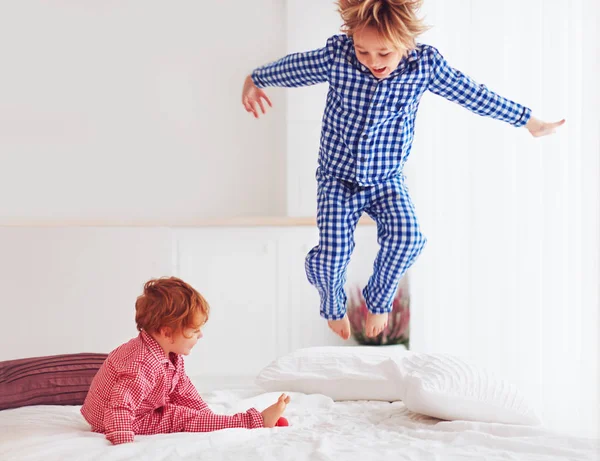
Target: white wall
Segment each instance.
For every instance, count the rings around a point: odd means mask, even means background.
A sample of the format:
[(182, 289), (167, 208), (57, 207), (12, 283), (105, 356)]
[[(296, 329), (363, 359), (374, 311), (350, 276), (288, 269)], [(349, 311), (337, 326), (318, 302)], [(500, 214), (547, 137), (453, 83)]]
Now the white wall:
[(270, 115), (258, 123), (244, 111), (240, 103), (243, 79), (254, 67), (285, 54), (285, 6), (283, 0), (267, 0), (226, 2), (137, 0), (83, 2), (74, 0), (0, 1), (0, 219), (0, 224), (94, 223), (161, 224), (174, 225), (190, 222), (197, 218), (219, 216), (282, 215), (285, 211), (285, 101), (279, 89), (271, 92), (275, 107)]
[[(454, 353), (489, 366), (513, 380), (542, 408), (547, 425), (575, 433), (598, 434), (600, 415), (599, 345), (600, 271), (600, 173), (598, 76), (598, 3), (594, 0), (557, 1), (539, 0), (491, 2), (478, 0), (425, 0), (423, 12), (432, 28), (420, 41), (437, 46), (451, 64), (502, 95), (530, 106), (537, 117), (551, 121), (567, 118), (567, 123), (555, 137), (532, 139), (526, 130), (476, 115), (431, 93), (424, 95), (417, 120), (415, 142), (406, 173), (428, 246), (412, 270), (411, 346), (416, 350)], [(314, 213), (316, 199), (314, 174), (326, 85), (288, 91), (288, 212), (295, 217)], [(288, 53), (323, 46), (327, 37), (338, 32), (340, 22), (331, 2), (318, 0), (288, 0)]]

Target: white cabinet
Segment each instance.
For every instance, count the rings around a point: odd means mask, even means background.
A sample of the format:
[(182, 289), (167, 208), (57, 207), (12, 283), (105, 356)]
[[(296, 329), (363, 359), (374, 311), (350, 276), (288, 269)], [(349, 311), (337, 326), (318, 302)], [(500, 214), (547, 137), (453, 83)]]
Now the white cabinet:
[[(215, 227), (166, 228), (70, 227), (40, 228), (0, 228), (0, 288), (3, 294), (0, 310), (3, 325), (10, 326), (0, 338), (0, 360), (66, 353), (89, 352), (108, 352), (137, 334), (135, 326), (135, 300), (142, 292), (144, 283), (151, 278), (178, 275), (205, 296), (212, 308), (209, 321), (204, 330), (204, 337), (186, 360), (189, 375), (207, 377), (250, 377), (278, 356), (302, 347), (346, 344), (328, 329), (326, 321), (319, 316), (319, 299), (316, 289), (308, 283), (304, 268), (304, 259), (309, 250), (319, 242), (316, 225), (268, 225), (264, 226), (238, 225)], [(377, 246), (375, 225), (363, 225), (356, 230), (357, 247), (348, 271), (349, 284), (356, 282), (363, 286), (371, 270)]]
[[(174, 234), (175, 258), (175, 273), (200, 291), (211, 305), (211, 314), (203, 338), (186, 362), (190, 374), (221, 376), (228, 375), (253, 376), (265, 365), (280, 355), (302, 347), (346, 344), (328, 329), (326, 321), (319, 316), (319, 298), (316, 289), (309, 284), (305, 275), (304, 260), (307, 253), (318, 241), (318, 230), (313, 226), (265, 227), (201, 228), (176, 230)], [(371, 272), (377, 247), (375, 226), (359, 226), (356, 235), (357, 246), (348, 272), (348, 283), (364, 286)]]
[(207, 300), (211, 306), (210, 318), (204, 329), (204, 336), (185, 363), (189, 374), (238, 375), (252, 374), (264, 364), (265, 357), (270, 357), (278, 350), (277, 319), (277, 265), (276, 240), (262, 228), (207, 228), (179, 230), (174, 233), (177, 251), (175, 273), (197, 289)]

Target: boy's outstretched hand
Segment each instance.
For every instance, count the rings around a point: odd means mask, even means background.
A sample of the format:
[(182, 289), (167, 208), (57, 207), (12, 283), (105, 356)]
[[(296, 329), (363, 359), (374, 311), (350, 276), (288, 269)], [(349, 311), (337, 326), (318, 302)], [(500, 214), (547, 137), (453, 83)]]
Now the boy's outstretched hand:
[(264, 91), (258, 88), (253, 82), (251, 76), (247, 76), (244, 83), (242, 95), (242, 102), (247, 112), (252, 112), (255, 118), (259, 118), (257, 104), (264, 115), (266, 113), (263, 99), (267, 102), (270, 107), (272, 107), (272, 103)]
[(531, 117), (525, 126), (534, 137), (539, 137), (544, 136), (555, 133), (557, 128), (561, 126), (565, 123), (565, 118), (558, 122), (550, 123), (544, 122), (534, 117)]

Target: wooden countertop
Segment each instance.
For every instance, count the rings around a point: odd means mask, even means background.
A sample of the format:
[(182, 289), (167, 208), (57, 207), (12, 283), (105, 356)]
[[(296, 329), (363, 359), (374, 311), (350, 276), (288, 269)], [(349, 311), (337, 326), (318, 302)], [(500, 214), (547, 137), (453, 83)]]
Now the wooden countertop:
[[(63, 220), (59, 221), (37, 220), (24, 220), (15, 223), (1, 224), (0, 222), (0, 227), (166, 227), (170, 228), (191, 227), (286, 227), (309, 226), (316, 226), (316, 217), (311, 217), (258, 216), (256, 217), (203, 218), (193, 219), (186, 221), (178, 221), (171, 223), (163, 221), (139, 220)], [(375, 225), (374, 221), (369, 217), (365, 215), (359, 220), (359, 225)]]

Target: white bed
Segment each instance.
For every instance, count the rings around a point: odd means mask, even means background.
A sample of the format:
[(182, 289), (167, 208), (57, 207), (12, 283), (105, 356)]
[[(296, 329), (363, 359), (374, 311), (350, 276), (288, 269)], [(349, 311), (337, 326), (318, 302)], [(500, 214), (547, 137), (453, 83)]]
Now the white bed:
[[(361, 461), (389, 459), (400, 460), (525, 460), (530, 461), (599, 460), (599, 440), (578, 438), (557, 434), (539, 427), (457, 421), (446, 422), (409, 412), (401, 402), (390, 403), (371, 401), (335, 402), (324, 395), (292, 393), (292, 401), (285, 414), (290, 421), (291, 427), (252, 430), (232, 429), (210, 433), (185, 433), (150, 436), (137, 436), (134, 443), (112, 447), (101, 434), (92, 433), (75, 406), (36, 406), (0, 411), (0, 459), (4, 461), (20, 460), (97, 460), (106, 461), (136, 459), (157, 460), (191, 459), (222, 460), (310, 460)], [(203, 397), (215, 412), (232, 413), (253, 406), (262, 409), (273, 401), (278, 393), (265, 393), (256, 387), (242, 390), (222, 390), (205, 393)]]

